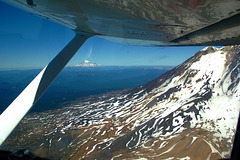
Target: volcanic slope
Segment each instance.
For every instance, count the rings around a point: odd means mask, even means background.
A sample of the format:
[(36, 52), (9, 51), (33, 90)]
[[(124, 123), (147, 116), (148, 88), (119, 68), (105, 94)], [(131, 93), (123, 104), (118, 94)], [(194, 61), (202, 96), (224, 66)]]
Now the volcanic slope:
[(34, 113), (26, 116), (4, 144), (1, 148), (12, 150), (19, 148), (30, 148), (35, 154), (52, 159), (133, 159), (210, 159), (229, 158), (234, 138), (240, 106), (240, 86), (239, 82), (240, 78), (240, 46), (227, 46), (220, 49), (212, 47), (205, 48), (197, 53), (182, 64), (158, 78), (144, 85), (134, 89), (115, 92), (96, 96), (92, 96), (80, 101), (73, 102), (64, 108), (41, 113)]

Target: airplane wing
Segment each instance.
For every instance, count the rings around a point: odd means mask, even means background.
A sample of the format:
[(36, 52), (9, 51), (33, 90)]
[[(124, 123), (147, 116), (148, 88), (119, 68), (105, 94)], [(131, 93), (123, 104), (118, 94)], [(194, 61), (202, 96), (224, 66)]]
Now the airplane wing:
[(123, 44), (153, 46), (171, 46), (216, 45), (227, 45), (240, 44), (240, 0), (220, 0), (216, 1), (210, 0), (1, 0), (22, 9), (26, 10), (31, 13), (61, 24), (75, 31), (83, 34), (86, 33), (99, 36), (106, 39)]

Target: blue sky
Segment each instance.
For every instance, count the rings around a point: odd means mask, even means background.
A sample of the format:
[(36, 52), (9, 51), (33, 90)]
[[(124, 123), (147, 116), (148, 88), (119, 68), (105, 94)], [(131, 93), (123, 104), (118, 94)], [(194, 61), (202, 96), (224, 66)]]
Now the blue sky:
[[(0, 2), (0, 23), (1, 21), (0, 30), (0, 70), (9, 69), (19, 69), (42, 68), (49, 63), (74, 36), (74, 32), (62, 26), (20, 10)], [(96, 37), (92, 37), (86, 42), (69, 63), (68, 66), (75, 65), (85, 60), (89, 60), (93, 63), (97, 63), (103, 65), (177, 65), (183, 62), (188, 58), (192, 56), (204, 47), (152, 47), (132, 46), (122, 45), (107, 41)]]

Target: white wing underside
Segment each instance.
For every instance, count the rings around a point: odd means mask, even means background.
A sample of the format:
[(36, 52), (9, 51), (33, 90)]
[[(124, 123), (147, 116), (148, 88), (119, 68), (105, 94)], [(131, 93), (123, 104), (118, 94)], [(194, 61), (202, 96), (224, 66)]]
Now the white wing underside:
[(88, 34), (97, 35), (105, 39), (113, 41), (122, 44), (152, 46), (174, 46), (197, 45), (231, 45), (240, 43), (240, 20), (240, 1), (236, 0), (221, 0), (217, 1), (207, 0), (193, 0), (189, 1), (183, 0), (142, 0), (138, 1), (134, 0), (90, 0), (70, 0), (72, 1), (64, 0), (1, 0), (36, 15), (61, 24), (77, 32)]

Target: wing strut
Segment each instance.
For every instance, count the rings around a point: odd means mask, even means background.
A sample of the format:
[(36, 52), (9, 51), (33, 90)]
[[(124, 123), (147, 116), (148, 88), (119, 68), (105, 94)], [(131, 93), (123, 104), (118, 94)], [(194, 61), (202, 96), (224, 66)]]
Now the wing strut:
[(33, 80), (19, 95), (8, 107), (1, 115), (0, 118), (0, 145), (4, 142), (9, 135), (21, 120), (30, 109), (38, 100), (52, 82), (55, 78), (61, 71), (64, 67), (70, 60), (73, 56), (79, 49), (82, 45), (90, 36), (88, 36), (80, 34), (76, 34), (76, 35), (62, 50), (36, 77)]

